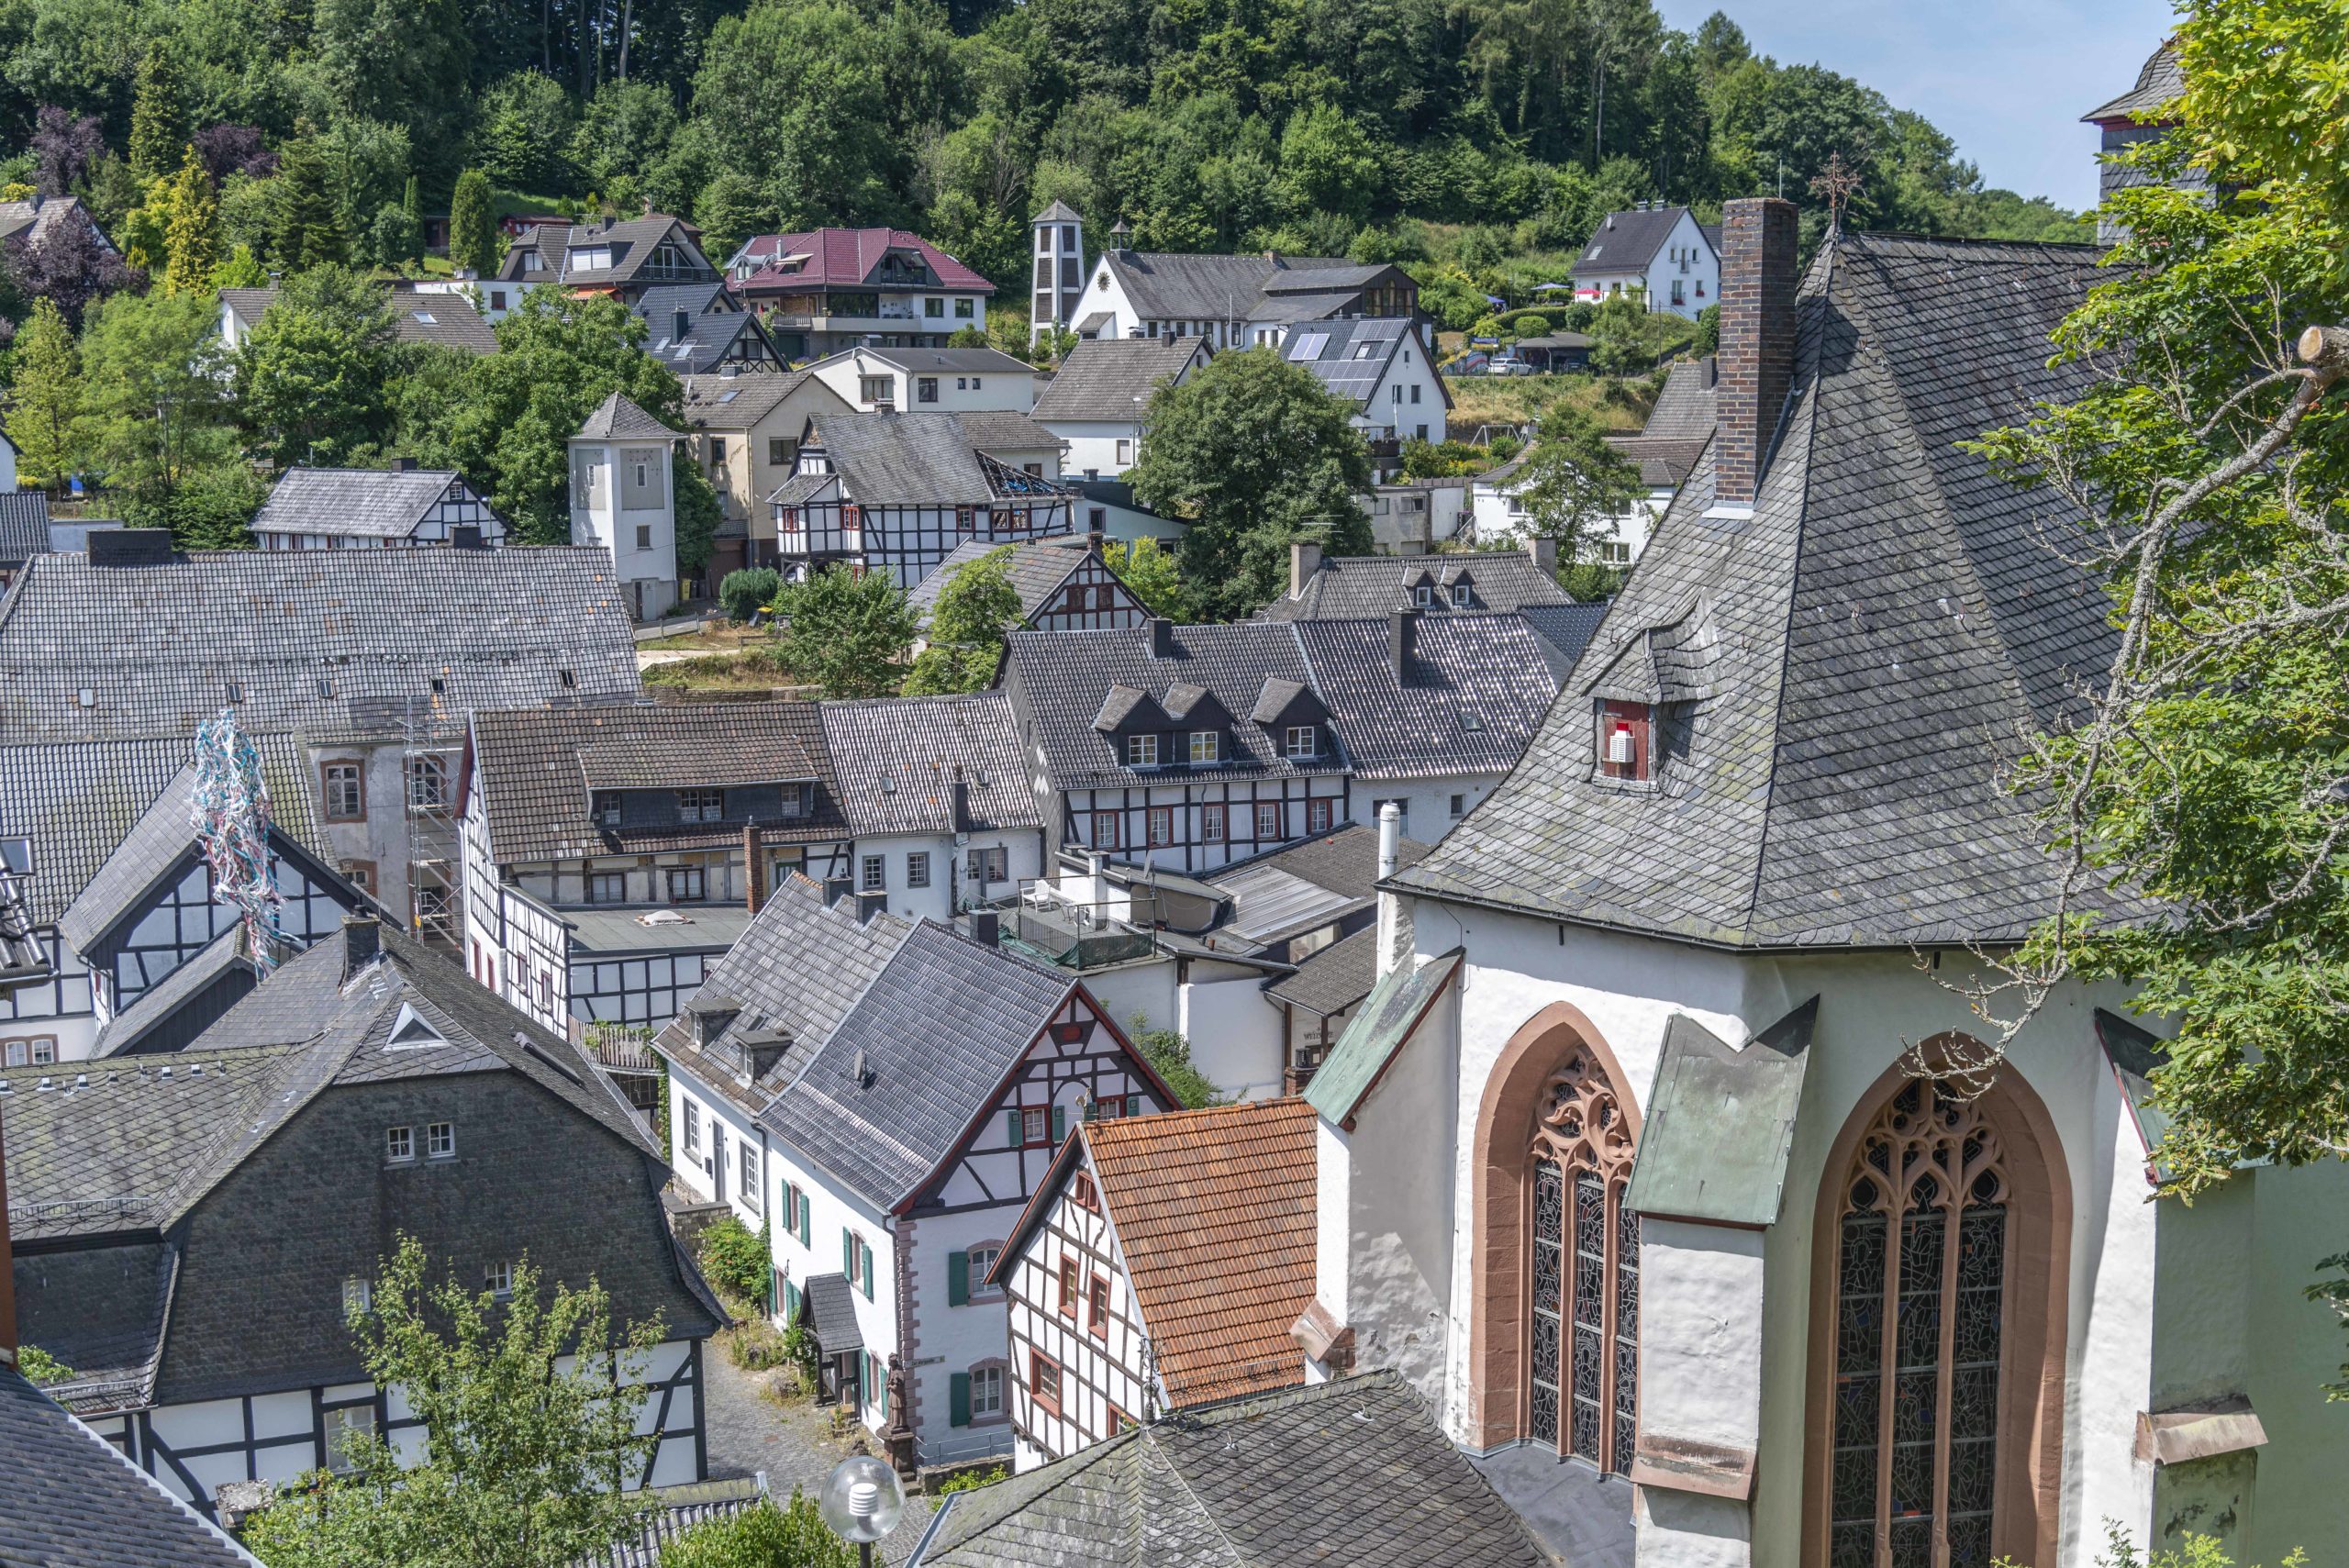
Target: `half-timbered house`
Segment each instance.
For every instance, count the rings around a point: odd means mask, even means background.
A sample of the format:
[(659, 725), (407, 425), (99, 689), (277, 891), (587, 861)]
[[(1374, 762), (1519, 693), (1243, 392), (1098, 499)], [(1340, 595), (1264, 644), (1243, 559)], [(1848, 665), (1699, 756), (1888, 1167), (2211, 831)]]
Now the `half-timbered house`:
[(662, 1340), (636, 1372), (647, 1391), (638, 1430), (661, 1434), (637, 1485), (695, 1482), (705, 1474), (700, 1375), (703, 1342), (725, 1317), (668, 1233), (659, 1197), (665, 1172), (652, 1139), (584, 1056), (406, 937), (357, 918), (279, 969), (185, 1052), (89, 1064), (88, 1072), (0, 1071), (16, 1296), (24, 1337), (74, 1370), (50, 1393), (171, 1491), (208, 1514), (224, 1483), (278, 1480), (340, 1464), (343, 1433), (376, 1431), (406, 1454), (419, 1451), (417, 1420), (399, 1393), (369, 1381), (347, 1314), (365, 1307), (392, 1237), (416, 1237), (434, 1278), (452, 1275), (468, 1289), (509, 1293), (524, 1259), (551, 1284), (597, 1282), (611, 1296), (615, 1324), (658, 1320)]
[(746, 308), (718, 280), (661, 285), (647, 289), (630, 304), (630, 311), (648, 327), (643, 350), (681, 379), (698, 374), (739, 375), (783, 372), (785, 365), (757, 314)]
[(1088, 533), (1020, 541), (1007, 545), (974, 539), (957, 546), (908, 595), (914, 607), (927, 624), (940, 595), (960, 570), (1000, 550), (1009, 549), (1006, 574), (1019, 596), (1023, 628), (1049, 630), (1110, 629), (1139, 627), (1147, 622), (1152, 613), (1103, 559), (1100, 539)]
[(679, 1185), (771, 1229), (777, 1310), (810, 1326), (817, 1342), (820, 1399), (848, 1405), (907, 1462), (935, 1462), (1010, 1451), (1004, 1297), (985, 1284), (1010, 1226), (1036, 1189), (1070, 1128), (1089, 1119), (1165, 1110), (1176, 1103), (1104, 1011), (1072, 977), (1004, 951), (983, 914), (973, 936), (886, 913), (882, 896), (788, 877), (656, 1047), (669, 1062), (674, 1160)]
[(1061, 442), (1025, 415), (1006, 411), (819, 415), (811, 420), (798, 455), (798, 470), (768, 496), (774, 512), (778, 558), (791, 574), (800, 577), (839, 562), (860, 570), (888, 570), (902, 587), (911, 589), (963, 542), (1008, 543), (1071, 531), (1074, 525), (1074, 491), (1059, 482)]
[(679, 218), (658, 213), (624, 220), (607, 217), (576, 225), (559, 221), (529, 224), (510, 239), (492, 287), (484, 285), (490, 318), (500, 320), (529, 288), (542, 284), (556, 286), (570, 297), (604, 295), (631, 306), (660, 286), (718, 282), (720, 274), (700, 249), (696, 231)]
[(467, 970), (551, 1029), (593, 1022), (662, 1027), (747, 926), (758, 892), (796, 869), (825, 876), (847, 873), (852, 863), (849, 828), (817, 706), (807, 702), (486, 711), (474, 715), (468, 734), (460, 828), (463, 846)]
[(1304, 1357), (1290, 1331), (1313, 1299), (1316, 1116), (1302, 1100), (1275, 1099), (1083, 1125), (1063, 1147), (1007, 1240), (988, 1281), (1008, 1297), (1015, 1467), (1024, 1473), (1174, 1410), (1303, 1383)]
[(399, 459), (390, 470), (292, 467), (278, 481), (250, 526), (258, 547), (262, 550), (345, 550), (427, 544), (482, 548), (503, 545), (507, 525), (481, 496), (456, 472), (420, 469), (409, 459)]

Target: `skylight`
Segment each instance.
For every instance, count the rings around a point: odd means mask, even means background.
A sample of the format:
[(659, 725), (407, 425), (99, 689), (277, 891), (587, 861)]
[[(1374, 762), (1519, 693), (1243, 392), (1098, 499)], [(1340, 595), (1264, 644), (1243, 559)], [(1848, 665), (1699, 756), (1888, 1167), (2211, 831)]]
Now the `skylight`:
[(1303, 335), (1292, 351), (1290, 358), (1296, 361), (1319, 360), (1328, 344), (1330, 336), (1327, 332), (1315, 332)]
[(443, 1037), (411, 1004), (404, 1003), (386, 1040), (386, 1049), (416, 1049), (445, 1044)]
[(436, 319), (431, 314), (424, 312), (415, 312), (413, 317), (418, 323), (429, 325), (437, 324)]

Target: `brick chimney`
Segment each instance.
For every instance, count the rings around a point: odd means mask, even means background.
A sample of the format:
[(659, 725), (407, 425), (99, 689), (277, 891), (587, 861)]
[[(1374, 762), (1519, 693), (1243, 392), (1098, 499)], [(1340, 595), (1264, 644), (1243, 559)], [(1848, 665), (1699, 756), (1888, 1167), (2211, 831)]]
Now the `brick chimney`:
[(746, 823), (743, 831), (743, 849), (745, 862), (745, 900), (747, 912), (754, 917), (765, 902), (764, 867), (759, 831), (755, 823)]
[(7, 1218), (5, 1155), (0, 1155), (0, 1365), (15, 1366), (18, 1347), (18, 1329), (13, 1284), (13, 1261)]
[(1763, 472), (1794, 374), (1798, 215), (1794, 204), (1779, 198), (1748, 198), (1724, 204), (1722, 231), (1715, 501), (1718, 506), (1750, 508), (1755, 502)]

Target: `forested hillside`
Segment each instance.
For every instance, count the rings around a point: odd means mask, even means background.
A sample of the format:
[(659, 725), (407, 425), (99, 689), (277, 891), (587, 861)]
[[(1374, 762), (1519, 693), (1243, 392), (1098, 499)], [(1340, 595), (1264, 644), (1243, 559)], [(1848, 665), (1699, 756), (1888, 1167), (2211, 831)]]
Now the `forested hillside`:
[[(741, 235), (778, 227), (889, 222), (918, 229), (1000, 281), (1017, 279), (1030, 214), (1057, 196), (1104, 229), (1123, 216), (1146, 249), (1275, 248), (1439, 261), (1460, 279), (1498, 287), (1511, 259), (1570, 249), (1597, 212), (1645, 196), (1701, 204), (1772, 189), (1810, 205), (1809, 179), (1834, 150), (1865, 172), (1854, 223), (2009, 237), (2083, 238), (2065, 213), (1981, 184), (1948, 138), (1863, 84), (1817, 67), (1757, 58), (1732, 20), (1718, 13), (1692, 36), (1667, 30), (1645, 0), (5, 0), (0, 17), (0, 181), (89, 194), (102, 222), (118, 224), (193, 135), (219, 187), (222, 238), (270, 264), (308, 262), (314, 245), (360, 261), (397, 260), (406, 181), (416, 174), (425, 211), (445, 211), (459, 170), (477, 164), (509, 194), (673, 211), (703, 225), (718, 254)], [(272, 171), (291, 167), (326, 189), (334, 233), (314, 222), (288, 257)], [(77, 121), (70, 149), (33, 145), (44, 106), (54, 143)]]

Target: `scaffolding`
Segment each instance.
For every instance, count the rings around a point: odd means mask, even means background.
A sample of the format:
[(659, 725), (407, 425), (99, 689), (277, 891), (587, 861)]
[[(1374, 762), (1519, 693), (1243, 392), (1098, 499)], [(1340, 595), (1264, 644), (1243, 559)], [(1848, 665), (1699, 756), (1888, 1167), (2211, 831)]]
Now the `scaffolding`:
[(454, 795), (457, 774), (449, 734), (455, 727), (438, 689), (408, 695), (403, 716), (401, 773), (405, 806), (412, 930), (429, 946), (451, 955), (462, 951), (462, 852)]

